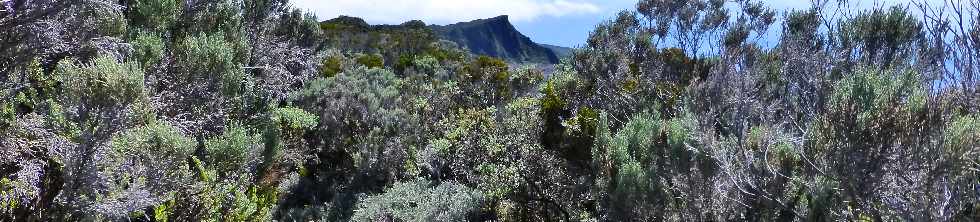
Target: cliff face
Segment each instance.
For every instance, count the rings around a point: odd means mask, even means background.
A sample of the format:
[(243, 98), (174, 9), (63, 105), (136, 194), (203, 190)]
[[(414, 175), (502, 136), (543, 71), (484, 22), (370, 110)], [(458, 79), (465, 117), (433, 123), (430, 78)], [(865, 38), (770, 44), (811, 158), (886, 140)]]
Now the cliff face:
[(492, 18), (471, 21), (442, 26), (434, 25), (430, 27), (440, 38), (455, 42), (462, 47), (468, 48), (474, 54), (491, 56), (501, 58), (512, 62), (523, 63), (544, 63), (553, 64), (559, 62), (559, 57), (551, 50), (532, 41), (526, 36), (519, 32), (509, 21), (508, 17), (505, 15)]

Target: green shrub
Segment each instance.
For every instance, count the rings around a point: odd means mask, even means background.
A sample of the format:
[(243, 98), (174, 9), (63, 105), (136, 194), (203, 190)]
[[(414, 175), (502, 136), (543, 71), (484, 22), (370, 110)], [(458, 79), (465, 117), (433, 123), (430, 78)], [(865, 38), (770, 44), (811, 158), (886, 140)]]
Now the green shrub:
[(498, 164), (488, 163), (486, 164), (481, 164), (475, 169), (481, 177), (481, 181), (477, 185), (477, 187), (486, 198), (492, 200), (496, 200), (503, 199), (518, 187), (520, 186), (521, 180), (520, 170), (518, 166), (510, 166), (506, 164)]
[(515, 70), (509, 77), (506, 83), (509, 89), (507, 90), (514, 92), (518, 97), (521, 93), (525, 93), (534, 89), (541, 84), (544, 79), (544, 75), (543, 71), (532, 65), (525, 65)]
[(669, 120), (665, 130), (667, 138), (667, 145), (666, 149), (668, 156), (673, 162), (676, 169), (682, 172), (687, 172), (691, 166), (692, 158), (701, 151), (697, 149), (695, 130), (696, 124), (693, 114), (689, 113), (683, 113), (685, 114)]
[(16, 120), (16, 112), (14, 108), (14, 104), (10, 102), (0, 101), (0, 132), (4, 132), (7, 128), (11, 127)]
[(436, 73), (442, 68), (439, 61), (435, 58), (428, 55), (424, 55), (426, 56), (416, 57), (412, 60), (412, 64), (418, 72), (431, 75)]
[(130, 21), (133, 25), (157, 32), (167, 31), (177, 20), (183, 9), (183, 2), (178, 0), (131, 0), (129, 3), (130, 17)]
[(278, 197), (278, 191), (274, 188), (266, 188), (255, 186), (250, 186), (246, 189), (240, 189), (230, 190), (234, 197), (230, 204), (229, 209), (225, 213), (223, 221), (231, 221), (235, 222), (242, 221), (267, 221), (271, 219), (272, 214), (272, 210), (276, 205)]
[(96, 17), (95, 24), (97, 29), (100, 34), (107, 36), (117, 37), (122, 38), (127, 32), (128, 27), (125, 18), (122, 13), (116, 10), (101, 10), (97, 9), (94, 13)]
[(260, 139), (249, 129), (244, 126), (234, 124), (226, 129), (224, 133), (218, 137), (209, 139), (205, 142), (205, 147), (208, 152), (209, 161), (207, 163), (211, 169), (215, 169), (219, 172), (227, 174), (233, 173), (244, 168), (245, 164), (249, 161), (249, 156), (250, 152), (257, 151), (260, 146)]
[(384, 59), (381, 55), (375, 54), (365, 54), (363, 55), (362, 55), (357, 58), (357, 62), (362, 65), (369, 68), (383, 68), (384, 66)]
[(510, 75), (509, 65), (503, 60), (487, 56), (479, 56), (471, 63), (464, 68), (466, 72), (470, 75), (470, 78), (477, 79), (487, 78), (493, 82), (499, 84), (507, 83), (510, 79)]
[[(142, 206), (130, 206), (121, 209), (144, 209), (163, 201), (161, 194), (181, 191), (181, 187), (193, 180), (192, 169), (188, 161), (195, 151), (197, 143), (194, 139), (188, 137), (172, 126), (155, 120), (148, 125), (127, 130), (113, 136), (110, 141), (111, 155), (107, 158), (100, 159), (98, 165), (102, 167), (110, 186), (90, 197), (102, 202), (110, 203), (118, 201), (122, 204), (131, 195), (132, 189), (146, 189), (153, 198), (151, 201), (133, 202), (135, 204), (146, 204)], [(116, 171), (120, 169), (132, 169), (132, 171)]]
[(974, 115), (958, 117), (951, 122), (945, 132), (944, 150), (942, 152), (943, 158), (948, 161), (958, 171), (963, 167), (971, 166), (976, 167), (980, 162), (980, 116)]
[(342, 58), (338, 56), (328, 56), (321, 61), (321, 64), (319, 69), (321, 76), (326, 77), (333, 77), (342, 72)]
[(164, 51), (166, 46), (162, 39), (157, 35), (152, 32), (143, 31), (139, 31), (131, 41), (134, 51), (133, 55), (142, 66), (144, 70), (148, 70), (151, 67), (159, 63), (163, 57)]
[(53, 97), (56, 93), (58, 89), (57, 87), (58, 82), (56, 78), (48, 73), (46, 73), (39, 59), (35, 59), (27, 64), (25, 68), (21, 71), (25, 74), (26, 79), (22, 79), (16, 75), (11, 76), (10, 82), (22, 82), (28, 84), (29, 87), (25, 87), (18, 91), (18, 95), (22, 93), (24, 98), (13, 98), (20, 101), (14, 101), (15, 106), (30, 109), (24, 111), (28, 112), (33, 111), (34, 105), (42, 105), (42, 102)]
[(609, 198), (600, 204), (609, 207), (609, 211), (603, 213), (620, 220), (631, 218), (652, 219), (653, 214), (647, 214), (641, 213), (661, 203), (661, 197), (664, 191), (659, 187), (658, 178), (667, 177), (669, 174), (657, 175), (658, 164), (662, 158), (667, 158), (671, 156), (659, 156), (658, 152), (663, 126), (656, 113), (641, 113), (636, 115), (615, 134), (611, 134), (608, 125), (608, 115), (604, 112), (600, 115), (593, 152), (593, 163), (600, 171), (596, 186)]
[(110, 143), (114, 151), (119, 154), (130, 155), (139, 155), (149, 160), (186, 166), (186, 160), (193, 152), (196, 146), (196, 142), (193, 139), (186, 136), (177, 129), (172, 126), (156, 121), (148, 125), (128, 130), (113, 137)]
[(556, 84), (552, 81), (548, 81), (542, 90), (543, 94), (541, 104), (541, 110), (548, 113), (556, 113), (565, 110), (567, 103), (560, 95), (556, 88)]
[(862, 12), (850, 19), (840, 21), (840, 29), (837, 36), (843, 48), (859, 49), (862, 62), (866, 65), (877, 64), (883, 64), (888, 65), (895, 61), (900, 61), (911, 55), (908, 53), (916, 47), (923, 35), (923, 25), (907, 8), (896, 5), (888, 9), (878, 8)]
[(290, 107), (276, 108), (272, 113), (273, 122), (278, 124), (285, 129), (298, 130), (311, 129), (317, 125), (317, 116), (298, 108)]
[(908, 111), (919, 110), (924, 103), (922, 89), (918, 74), (910, 71), (899, 71), (864, 69), (844, 78), (835, 85), (835, 89), (830, 98), (830, 108), (836, 111), (851, 109), (856, 109), (859, 118), (863, 121), (870, 121), (872, 117), (893, 114), (884, 111), (894, 106), (908, 105)]
[(184, 74), (183, 84), (203, 84), (210, 87), (214, 87), (227, 96), (239, 95), (245, 76), (241, 66), (237, 61), (235, 45), (225, 40), (222, 34), (202, 34), (188, 38), (181, 42), (175, 54)]
[[(494, 118), (496, 112), (496, 108), (488, 108), (484, 109), (470, 109), (460, 110), (453, 115), (448, 117), (438, 124), (444, 130), (444, 136), (450, 143), (450, 150), (439, 153), (448, 158), (456, 158), (466, 156), (471, 158), (463, 158), (456, 161), (471, 163), (475, 161), (473, 158), (483, 157), (489, 154), (499, 153), (502, 148), (496, 139), (498, 139), (498, 127)], [(463, 171), (464, 169), (456, 169)]]
[[(202, 4), (198, 4), (194, 11), (184, 10), (189, 16), (180, 19), (182, 25), (180, 34), (198, 35), (208, 33), (226, 35), (231, 38), (238, 38), (242, 36), (243, 20), (239, 5), (240, 1), (228, 0), (215, 0)], [(150, 0), (153, 1), (168, 1), (166, 0)]]
[(631, 163), (636, 162), (644, 164), (650, 164), (654, 159), (653, 152), (654, 146), (658, 139), (663, 127), (655, 114), (642, 113), (633, 117), (615, 136), (612, 141), (610, 149), (616, 162), (621, 166)]
[(436, 186), (431, 186), (429, 181), (418, 180), (413, 182), (399, 182), (382, 194), (369, 197), (360, 202), (351, 221), (377, 221), (381, 220), (406, 221), (463, 221), (468, 219), (469, 214), (479, 211), (483, 198), (480, 193), (467, 187), (449, 182), (444, 182)]
[[(890, 166), (896, 163), (891, 157), (897, 155), (907, 155), (907, 151), (920, 151), (923, 144), (913, 137), (927, 136), (919, 130), (926, 119), (921, 111), (925, 108), (922, 97), (926, 96), (920, 91), (924, 90), (917, 73), (891, 70), (862, 69), (837, 82), (825, 108), (826, 112), (808, 128), (809, 134), (806, 139), (808, 152), (815, 156), (824, 157), (829, 164), (824, 169), (831, 172), (832, 177), (843, 189), (841, 198), (847, 201), (863, 199), (882, 201), (875, 197), (886, 182), (882, 178), (898, 169)], [(877, 211), (876, 206), (862, 204), (846, 206), (860, 212), (870, 212)], [(831, 211), (844, 209), (838, 208)]]
[(138, 64), (130, 62), (122, 63), (109, 56), (103, 55), (96, 57), (91, 64), (78, 65), (71, 59), (61, 61), (55, 73), (69, 102), (80, 103), (85, 103), (104, 106), (129, 104), (140, 100), (145, 97), (144, 88), (144, 75)]

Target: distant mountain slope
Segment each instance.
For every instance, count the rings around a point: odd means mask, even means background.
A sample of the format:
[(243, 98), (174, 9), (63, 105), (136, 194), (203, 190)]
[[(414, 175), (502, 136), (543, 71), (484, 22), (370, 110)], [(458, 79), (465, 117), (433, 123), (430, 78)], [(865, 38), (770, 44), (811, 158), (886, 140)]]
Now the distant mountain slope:
[(471, 21), (442, 26), (435, 25), (429, 26), (440, 38), (455, 42), (462, 47), (468, 48), (473, 54), (486, 55), (501, 58), (513, 62), (523, 63), (527, 62), (536, 63), (547, 63), (554, 64), (559, 62), (559, 57), (551, 50), (541, 45), (535, 43), (526, 36), (521, 33), (509, 22), (508, 17), (505, 15), (492, 18)]
[(542, 46), (549, 49), (556, 54), (556, 56), (560, 58), (564, 58), (568, 57), (572, 55), (574, 49), (572, 48), (565, 47), (546, 44), (539, 44)]

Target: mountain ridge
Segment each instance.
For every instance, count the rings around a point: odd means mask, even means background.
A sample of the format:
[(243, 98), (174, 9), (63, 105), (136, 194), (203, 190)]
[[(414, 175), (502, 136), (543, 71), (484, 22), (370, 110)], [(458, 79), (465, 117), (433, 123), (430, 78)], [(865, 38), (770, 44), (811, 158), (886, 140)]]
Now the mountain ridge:
[(460, 47), (465, 47), (474, 54), (491, 56), (517, 63), (542, 63), (555, 64), (559, 62), (559, 57), (556, 52), (549, 48), (534, 42), (515, 28), (509, 20), (507, 14), (496, 17), (446, 25), (433, 25), (429, 26), (440, 38), (457, 43)]
[(566, 58), (571, 56), (574, 50), (573, 48), (567, 47), (548, 44), (541, 43), (540, 45), (550, 50), (554, 53), (555, 53), (558, 58), (559, 56), (559, 59)]

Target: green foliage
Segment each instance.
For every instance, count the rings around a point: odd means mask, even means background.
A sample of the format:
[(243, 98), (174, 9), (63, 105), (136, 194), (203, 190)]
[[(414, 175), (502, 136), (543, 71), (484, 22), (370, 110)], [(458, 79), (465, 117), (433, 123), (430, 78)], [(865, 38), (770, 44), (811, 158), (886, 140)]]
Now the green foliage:
[(293, 107), (285, 107), (273, 110), (272, 115), (272, 121), (284, 129), (295, 130), (311, 129), (317, 125), (317, 116), (316, 116), (301, 109)]
[(122, 13), (116, 10), (107, 10), (93, 9), (96, 18), (95, 22), (96, 27), (99, 33), (106, 36), (120, 37), (124, 36), (127, 32), (128, 27), (126, 18), (124, 17)]
[(278, 197), (278, 194), (275, 189), (252, 186), (244, 190), (238, 189), (233, 191), (234, 199), (227, 214), (222, 221), (256, 221), (267, 220), (271, 217), (272, 209), (275, 205)]
[(567, 102), (563, 99), (562, 99), (558, 93), (555, 85), (557, 84), (552, 81), (548, 81), (545, 86), (542, 90), (543, 96), (541, 103), (541, 109), (547, 112), (558, 112), (565, 109)]
[(14, 103), (4, 101), (0, 101), (0, 132), (4, 131), (11, 126), (16, 120), (16, 112), (14, 108)]
[[(864, 69), (850, 75), (837, 83), (827, 105), (827, 112), (810, 127), (811, 133), (808, 137), (808, 145), (816, 155), (827, 157), (832, 164), (828, 169), (833, 169), (832, 178), (838, 182), (842, 190), (841, 199), (848, 200), (871, 198), (884, 182), (881, 178), (891, 170), (885, 167), (893, 161), (887, 158), (902, 150), (914, 150), (921, 145), (905, 135), (921, 135), (920, 126), (923, 122), (925, 108), (923, 87), (916, 72), (869, 69)], [(876, 212), (875, 206), (866, 205), (846, 205), (830, 211), (841, 210), (845, 207), (850, 211), (861, 213)]]
[[(592, 163), (593, 167), (599, 171), (600, 176), (609, 177), (613, 161), (609, 148), (613, 142), (613, 137), (614, 135), (609, 126), (608, 114), (604, 113), (600, 113), (596, 130), (594, 147), (591, 147)], [(600, 178), (600, 180), (605, 179), (609, 179), (607, 178)], [(604, 183), (609, 181), (600, 181)], [(600, 183), (599, 186), (605, 185)]]
[(475, 168), (479, 175), (482, 175), (481, 180), (477, 187), (486, 198), (496, 200), (505, 198), (515, 190), (521, 181), (520, 169), (516, 166), (509, 166), (501, 164), (491, 164), (481, 164)]
[(243, 168), (249, 160), (249, 154), (257, 150), (260, 145), (260, 141), (253, 131), (241, 125), (233, 125), (225, 129), (224, 133), (218, 137), (206, 140), (204, 145), (208, 153), (208, 163), (210, 168), (226, 174), (230, 174)]
[(430, 56), (424, 56), (414, 59), (413, 64), (420, 72), (427, 73), (434, 73), (438, 71), (438, 70), (442, 68), (438, 59), (434, 57)]
[[(667, 157), (670, 158), (675, 169), (681, 172), (687, 172), (691, 167), (691, 163), (700, 160), (704, 161), (707, 157), (703, 156), (705, 150), (701, 149), (698, 143), (697, 136), (696, 121), (691, 113), (686, 112), (676, 117), (667, 121), (665, 128), (667, 151)], [(706, 171), (711, 171), (712, 167), (705, 167), (701, 166), (699, 170)]]
[(862, 61), (869, 65), (876, 62), (886, 65), (892, 64), (895, 60), (904, 61), (910, 51), (921, 40), (923, 33), (923, 28), (921, 22), (908, 12), (907, 8), (900, 6), (894, 6), (888, 9), (878, 8), (860, 13), (855, 17), (846, 21), (841, 21), (840, 40), (844, 48), (860, 48)]
[(960, 169), (960, 167), (977, 167), (980, 163), (980, 129), (980, 118), (976, 115), (958, 117), (951, 122), (945, 132), (944, 150), (942, 152), (943, 159), (947, 161), (956, 169)]
[(541, 84), (544, 79), (544, 73), (536, 67), (531, 65), (527, 65), (519, 68), (510, 76), (510, 80), (512, 90), (518, 93), (534, 89)]
[(980, 120), (973, 62), (977, 15), (966, 7), (963, 27), (951, 30), (941, 17), (925, 11), (922, 20), (903, 7), (881, 8), (835, 16), (818, 9), (788, 12), (776, 47), (761, 43), (775, 15), (758, 1), (684, 0), (638, 0), (637, 7), (599, 25), (573, 57), (552, 67), (509, 63), (498, 58), (475, 55), (440, 37), (421, 20), (397, 25), (371, 25), (355, 17), (342, 17), (323, 22), (282, 0), (123, 0), (119, 1), (25, 1), (11, 5), (18, 16), (0, 16), (0, 92), (0, 221), (578, 221), (972, 221), (980, 211), (975, 193), (980, 165)]
[(168, 218), (175, 212), (172, 212), (174, 203), (173, 199), (157, 206), (153, 208), (153, 220), (156, 221), (160, 222), (164, 222), (168, 221)]
[(14, 189), (15, 187), (14, 182), (7, 178), (0, 178), (0, 213), (7, 214), (12, 214), (14, 210), (18, 208), (19, 202), (18, 198), (14, 198)]
[(340, 17), (323, 22), (320, 25), (321, 29), (330, 32), (338, 32), (344, 29), (360, 29), (364, 30), (368, 29), (370, 25), (363, 20), (359, 18), (347, 16), (340, 16)]
[(572, 123), (577, 123), (577, 130), (586, 135), (595, 135), (596, 130), (598, 126), (599, 116), (599, 112), (591, 108), (587, 107), (581, 107), (573, 119)]
[(640, 114), (631, 119), (620, 131), (613, 135), (608, 131), (607, 115), (603, 113), (600, 117), (599, 129), (593, 151), (594, 164), (598, 166), (603, 170), (602, 177), (599, 181), (598, 188), (606, 188), (601, 192), (608, 192), (609, 198), (608, 206), (611, 210), (609, 213), (615, 218), (641, 218), (640, 209), (648, 209), (649, 205), (656, 204), (654, 197), (656, 191), (655, 178), (656, 178), (654, 165), (659, 157), (654, 156), (659, 137), (663, 126), (655, 114)]
[(290, 2), (287, 0), (253, 0), (251, 1), (246, 1), (242, 2), (242, 13), (245, 18), (247, 24), (253, 24), (261, 22), (266, 19), (270, 19), (270, 15), (279, 12), (279, 10), (287, 9), (286, 5)]
[[(400, 107), (402, 100), (399, 92), (401, 81), (391, 71), (382, 69), (369, 69), (361, 66), (332, 78), (318, 78), (308, 83), (306, 87), (291, 94), (290, 100), (320, 119), (320, 123), (313, 132), (319, 143), (332, 144), (329, 150), (346, 153), (351, 156), (352, 165), (342, 166), (335, 166), (336, 162), (324, 163), (324, 167), (349, 170), (369, 170), (375, 166), (370, 163), (384, 153), (390, 153), (395, 150), (400, 153), (405, 151), (403, 145), (410, 145), (403, 142), (395, 142), (414, 134), (399, 129), (406, 124), (406, 112)], [(401, 157), (374, 163), (382, 164), (386, 167), (404, 166)]]
[[(196, 143), (193, 139), (186, 136), (174, 127), (160, 121), (153, 121), (148, 124), (123, 131), (112, 136), (107, 145), (109, 152), (97, 164), (105, 180), (104, 188), (89, 191), (85, 198), (96, 203), (119, 204), (125, 204), (129, 205), (117, 209), (101, 211), (90, 216), (115, 218), (125, 214), (142, 214), (144, 209), (152, 209), (153, 205), (168, 201), (168, 193), (181, 191), (182, 186), (191, 180), (189, 161), (196, 147)], [(144, 193), (136, 197), (132, 197), (134, 191)], [(122, 169), (132, 169), (134, 172), (120, 171)], [(165, 208), (160, 214), (167, 214)], [(156, 216), (160, 216), (157, 212), (153, 212)], [(153, 198), (147, 200), (142, 198)]]
[(110, 143), (113, 150), (120, 155), (135, 155), (142, 161), (147, 161), (158, 164), (167, 164), (160, 167), (173, 167), (171, 173), (180, 173), (187, 170), (186, 160), (194, 151), (196, 143), (193, 139), (186, 136), (174, 127), (158, 121), (145, 126), (131, 129), (113, 137)]
[[(859, 125), (868, 126), (876, 121), (889, 120), (885, 118), (894, 117), (919, 111), (925, 106), (923, 91), (918, 74), (914, 72), (900, 72), (866, 69), (847, 77), (836, 84), (834, 93), (830, 97), (830, 108), (834, 111), (846, 112), (853, 111), (857, 116)], [(904, 111), (904, 113), (895, 112), (891, 107), (906, 107), (897, 111)]]
[(357, 59), (357, 63), (369, 68), (383, 68), (384, 66), (384, 59), (381, 55), (373, 54), (366, 54), (359, 56)]
[(186, 39), (182, 41), (175, 52), (177, 58), (182, 67), (181, 71), (185, 75), (182, 83), (187, 84), (203, 84), (209, 88), (216, 89), (226, 96), (233, 96), (239, 94), (245, 77), (244, 73), (237, 60), (235, 45), (225, 40), (221, 34), (201, 34)]
[[(232, 0), (216, 0), (199, 5), (194, 11), (184, 10), (189, 16), (189, 18), (181, 18), (182, 28), (184, 29), (182, 34), (190, 36), (208, 33), (225, 35), (234, 38), (240, 37), (242, 30), (243, 20), (238, 1)], [(153, 1), (167, 1), (165, 0), (150, 0)]]
[[(52, 98), (56, 95), (57, 90), (56, 86), (58, 83), (57, 79), (48, 73), (45, 72), (39, 59), (35, 59), (27, 65), (23, 71), (26, 75), (26, 79), (23, 80), (30, 85), (18, 93), (17, 97), (21, 97), (21, 93), (24, 98), (14, 98), (19, 101), (13, 101), (17, 107), (22, 110), (27, 107), (27, 111), (34, 111), (33, 106), (42, 104), (42, 101)], [(13, 81), (17, 82), (18, 80)]]
[(284, 158), (302, 147), (302, 135), (308, 130), (311, 130), (318, 125), (318, 118), (314, 115), (296, 107), (284, 107), (282, 108), (277, 108), (271, 111), (270, 122), (263, 133), (263, 138), (265, 147), (262, 154), (264, 158), (262, 168), (261, 175), (264, 176), (283, 172), (270, 172), (270, 170), (275, 171), (284, 171), (288, 169), (272, 169), (281, 163), (295, 164), (296, 158)]
[(809, 44), (814, 48), (818, 48), (822, 47), (825, 40), (818, 35), (818, 30), (820, 27), (820, 14), (815, 10), (807, 10), (805, 11), (793, 11), (787, 14), (786, 18), (784, 34), (786, 38), (794, 39), (809, 40)]
[(616, 165), (621, 167), (633, 164), (649, 164), (655, 159), (652, 152), (663, 127), (655, 114), (640, 114), (631, 119), (616, 135), (608, 146)]
[(585, 86), (582, 80), (567, 65), (557, 65), (555, 73), (550, 76), (547, 81), (540, 86), (541, 97), (539, 97), (540, 113), (544, 123), (542, 143), (547, 148), (560, 150), (566, 158), (585, 163), (589, 161), (589, 152), (595, 139), (595, 132), (598, 115), (601, 111), (587, 105), (579, 103), (577, 99), (582, 97)]
[(403, 72), (408, 68), (413, 68), (416, 72), (427, 75), (432, 75), (438, 72), (443, 69), (438, 59), (430, 55), (416, 56), (402, 55), (399, 59), (395, 66), (395, 70), (399, 70)]
[(445, 136), (451, 143), (451, 148), (439, 153), (442, 155), (448, 156), (463, 155), (466, 153), (480, 152), (479, 154), (486, 150), (492, 156), (495, 152), (502, 152), (501, 148), (497, 142), (495, 137), (484, 137), (479, 135), (497, 135), (497, 130), (495, 122), (493, 118), (497, 110), (493, 108), (485, 109), (472, 109), (460, 110), (453, 116), (442, 121), (440, 124), (442, 128), (446, 129)]
[(143, 31), (139, 31), (131, 41), (134, 51), (133, 55), (137, 61), (141, 64), (144, 70), (147, 70), (160, 62), (163, 57), (166, 46), (162, 38), (151, 32)]
[(139, 101), (145, 97), (144, 86), (144, 74), (139, 65), (132, 62), (120, 62), (109, 56), (103, 55), (95, 58), (90, 64), (77, 64), (72, 60), (65, 60), (58, 64), (58, 68), (55, 72), (55, 76), (62, 85), (62, 89), (67, 100), (73, 103), (83, 103), (102, 106), (123, 105)]
[(487, 56), (479, 56), (471, 63), (465, 67), (465, 70), (471, 79), (481, 79), (486, 78), (498, 84), (506, 82), (510, 79), (510, 74), (509, 65), (504, 61), (500, 59)]
[(658, 51), (659, 58), (664, 65), (663, 75), (665, 75), (667, 79), (676, 83), (682, 86), (690, 85), (693, 80), (697, 78), (704, 78), (708, 75), (708, 71), (715, 65), (706, 59), (690, 58), (682, 49), (676, 48), (669, 48)]
[(328, 56), (322, 60), (320, 66), (319, 70), (321, 76), (326, 77), (333, 77), (342, 72), (342, 58), (338, 56)]
[(277, 25), (275, 28), (275, 33), (281, 36), (289, 37), (298, 45), (309, 47), (314, 47), (320, 42), (323, 30), (319, 26), (317, 19), (312, 13), (305, 13), (299, 9), (293, 9), (292, 11), (280, 14)]
[(435, 186), (430, 185), (427, 181), (418, 180), (413, 182), (404, 182), (396, 184), (382, 194), (369, 197), (360, 202), (351, 221), (369, 221), (386, 220), (409, 221), (462, 221), (468, 219), (471, 213), (477, 212), (482, 204), (483, 198), (480, 193), (464, 186), (447, 181)]
[(130, 22), (135, 26), (156, 32), (161, 32), (165, 31), (174, 25), (183, 10), (184, 2), (177, 0), (128, 0)]

